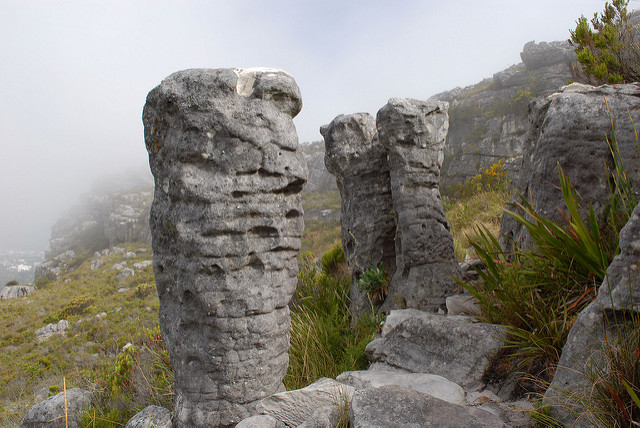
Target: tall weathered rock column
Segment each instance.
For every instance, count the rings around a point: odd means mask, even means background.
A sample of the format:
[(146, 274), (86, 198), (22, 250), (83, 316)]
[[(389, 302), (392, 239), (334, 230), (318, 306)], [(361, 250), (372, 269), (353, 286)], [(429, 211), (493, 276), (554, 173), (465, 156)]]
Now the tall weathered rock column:
[(385, 149), (379, 142), (377, 137), (375, 119), (366, 112), (348, 115), (339, 115), (328, 125), (322, 127), (321, 132), (325, 141), (325, 164), (329, 172), (334, 175), (342, 197), (341, 212), (341, 238), (347, 262), (352, 272), (352, 282), (350, 290), (351, 312), (358, 315), (371, 307), (365, 292), (358, 287), (357, 278), (371, 266), (378, 266), (382, 261), (389, 276), (395, 272), (395, 227), (390, 182)]
[(431, 311), (435, 311), (444, 304), (447, 296), (455, 294), (455, 283), (453, 276), (460, 276), (449, 226), (443, 210), (439, 186), (440, 170), (443, 160), (443, 150), (448, 128), (448, 103), (434, 101), (423, 101), (393, 97), (377, 114), (378, 138), (387, 151), (394, 210), (397, 216), (396, 243), (396, 270), (389, 287), (389, 295), (382, 309), (408, 307)]
[(160, 299), (160, 324), (175, 372), (175, 394), (174, 426), (231, 426), (248, 416), (260, 399), (283, 389), (282, 381), (288, 365), (289, 330), (290, 320), (288, 303), (296, 287), (297, 260), (304, 224), (299, 193), (307, 179), (306, 163), (298, 147), (298, 138), (292, 119), (302, 109), (300, 92), (293, 78), (285, 72), (269, 69), (183, 70), (170, 76), (149, 93), (144, 110), (145, 141), (155, 182), (155, 193), (150, 218), (156, 282)]

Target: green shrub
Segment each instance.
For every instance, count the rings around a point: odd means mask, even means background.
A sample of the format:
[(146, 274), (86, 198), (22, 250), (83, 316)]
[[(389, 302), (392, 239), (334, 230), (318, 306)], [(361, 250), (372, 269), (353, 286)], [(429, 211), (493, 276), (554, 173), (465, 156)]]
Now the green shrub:
[(5, 285), (6, 286), (14, 286), (19, 285), (19, 282), (16, 280), (10, 280), (12, 281), (8, 281)]
[(374, 305), (379, 305), (383, 303), (388, 293), (389, 279), (382, 261), (378, 266), (370, 266), (369, 269), (361, 274), (357, 282), (360, 289), (366, 292), (369, 298)]
[(61, 310), (54, 314), (48, 316), (43, 319), (43, 323), (47, 324), (52, 323), (56, 323), (61, 320), (73, 316), (83, 315), (84, 313), (88, 312), (92, 309), (96, 310), (92, 305), (96, 299), (90, 296), (82, 295), (84, 296), (79, 296), (73, 299), (63, 306)]
[(637, 34), (634, 28), (627, 10), (628, 0), (613, 0), (611, 4), (607, 2), (602, 13), (596, 13), (590, 23), (583, 15), (578, 19), (576, 28), (570, 32), (571, 36), (570, 42), (575, 48), (578, 60), (586, 73), (596, 79), (598, 83), (626, 83), (640, 81), (640, 49), (637, 44)]
[(350, 277), (344, 259), (341, 245), (338, 241), (333, 248), (324, 254), (319, 266), (310, 252), (301, 255), (297, 289), (290, 304), (291, 312), (291, 344), (289, 352), (289, 366), (284, 381), (286, 388), (290, 390), (304, 387), (322, 377), (334, 377), (344, 371), (365, 369), (368, 363), (364, 351), (366, 344), (372, 340), (378, 326), (372, 319), (373, 315), (365, 317), (357, 322), (354, 328), (351, 327), (351, 316), (349, 310), (349, 297)]

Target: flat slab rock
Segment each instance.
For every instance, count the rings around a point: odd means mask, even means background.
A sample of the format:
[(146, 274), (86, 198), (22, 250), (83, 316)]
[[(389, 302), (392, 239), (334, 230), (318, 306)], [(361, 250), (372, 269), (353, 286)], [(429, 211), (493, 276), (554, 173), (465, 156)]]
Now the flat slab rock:
[(439, 375), (465, 388), (473, 388), (481, 385), (481, 379), (497, 349), (501, 346), (505, 331), (502, 327), (485, 323), (473, 323), (471, 318), (460, 316), (447, 316), (424, 312), (413, 309), (391, 311), (385, 322), (381, 335), (368, 344), (365, 350), (368, 358), (377, 367), (391, 367), (403, 369), (413, 373), (427, 373)]
[(375, 370), (366, 370), (364, 371), (357, 371), (345, 372), (339, 375), (336, 380), (342, 383), (353, 386), (357, 390), (368, 388), (373, 388), (390, 385), (393, 385), (430, 395), (453, 404), (462, 405), (466, 405), (465, 392), (460, 386), (452, 382), (441, 376), (437, 375), (422, 373), (406, 373), (395, 371)]
[(356, 391), (351, 402), (350, 417), (351, 428), (383, 428), (400, 426), (410, 428), (439, 427), (507, 427), (495, 414), (473, 407), (456, 405), (423, 393), (393, 385), (389, 385), (376, 388), (369, 388)]
[(260, 401), (257, 407), (257, 412), (275, 417), (278, 420), (289, 426), (297, 426), (312, 418), (315, 411), (320, 408), (327, 407), (334, 407), (339, 408), (343, 406), (346, 401), (350, 401), (355, 391), (353, 387), (338, 382), (332, 379), (327, 378), (323, 378), (304, 388), (296, 390), (283, 392), (275, 394)]

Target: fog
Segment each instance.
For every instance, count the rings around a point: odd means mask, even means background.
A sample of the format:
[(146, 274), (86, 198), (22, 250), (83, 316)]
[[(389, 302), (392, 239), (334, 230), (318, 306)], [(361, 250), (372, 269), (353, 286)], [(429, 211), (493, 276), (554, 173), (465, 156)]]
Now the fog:
[(279, 1), (49, 1), (0, 0), (0, 154), (3, 159), (0, 170), (0, 250), (46, 248), (52, 224), (99, 176), (129, 169), (148, 169), (141, 116), (146, 94), (167, 75), (182, 69), (265, 66), (281, 68), (292, 74), (302, 90), (304, 109), (295, 121), (301, 142), (321, 140), (318, 128), (339, 114), (366, 111), (374, 114), (391, 97), (427, 98), (438, 92), (475, 83), (521, 60), (519, 54), (525, 42), (564, 40), (580, 15), (590, 17), (605, 6), (603, 1), (589, 0), (487, 1), (479, 0), (457, 1)]

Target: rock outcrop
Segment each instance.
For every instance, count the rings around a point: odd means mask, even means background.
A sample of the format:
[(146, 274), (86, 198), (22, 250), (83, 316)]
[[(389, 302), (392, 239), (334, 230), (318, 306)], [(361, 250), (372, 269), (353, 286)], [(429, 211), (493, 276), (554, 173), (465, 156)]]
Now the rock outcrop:
[(350, 290), (351, 310), (355, 315), (370, 309), (370, 305), (366, 293), (359, 288), (357, 281), (361, 274), (372, 266), (378, 266), (382, 261), (388, 274), (393, 275), (396, 263), (395, 246), (396, 229), (386, 149), (378, 141), (375, 119), (366, 112), (348, 115), (339, 115), (328, 125), (322, 127), (321, 132), (325, 141), (325, 163), (329, 172), (335, 176), (342, 197), (341, 212), (341, 238), (346, 260), (352, 272), (352, 282)]
[(19, 285), (15, 286), (6, 286), (0, 289), (0, 300), (7, 299), (16, 298), (20, 298), (25, 297), (34, 292), (35, 288), (31, 286), (22, 286)]
[(386, 300), (379, 302), (384, 310), (405, 307), (434, 311), (444, 307), (446, 297), (454, 293), (454, 276), (460, 276), (448, 223), (444, 215), (439, 189), (439, 174), (443, 156), (443, 147), (448, 125), (446, 103), (393, 98), (378, 112), (376, 120), (366, 113), (338, 116), (329, 124), (321, 128), (326, 147), (325, 162), (329, 171), (335, 175), (342, 198), (341, 236), (346, 258), (352, 273), (351, 300), (353, 313), (360, 313), (371, 307), (368, 297), (358, 286), (358, 280), (365, 271), (382, 262), (391, 280)]
[(475, 387), (482, 384), (482, 377), (490, 365), (491, 358), (502, 344), (506, 333), (503, 329), (491, 324), (481, 323), (473, 323), (471, 318), (460, 316), (445, 316), (418, 311), (413, 309), (391, 311), (384, 324), (381, 335), (367, 345), (366, 352), (374, 370), (400, 369), (414, 373), (427, 373), (441, 376), (464, 387)]
[(149, 93), (144, 110), (145, 140), (155, 184), (150, 220), (156, 282), (160, 299), (160, 326), (175, 372), (175, 393), (174, 426), (232, 426), (251, 414), (259, 400), (283, 389), (282, 380), (288, 365), (289, 329), (290, 321), (288, 303), (297, 284), (297, 257), (304, 225), (299, 193), (307, 180), (307, 170), (292, 119), (301, 110), (301, 96), (294, 79), (285, 72), (271, 69), (183, 70), (170, 76)]
[(380, 143), (386, 148), (396, 229), (395, 245), (396, 257), (395, 270), (389, 286), (389, 297), (382, 306), (387, 309), (404, 307), (435, 311), (444, 306), (446, 297), (455, 293), (454, 276), (460, 276), (449, 226), (444, 214), (439, 187), (440, 170), (443, 159), (443, 150), (448, 128), (447, 103), (393, 98), (377, 113), (376, 122)]
[(442, 189), (449, 189), (486, 169), (502, 158), (506, 159), (506, 168), (513, 179), (518, 177), (520, 157), (525, 146), (525, 135), (528, 129), (527, 114), (527, 104), (537, 96), (554, 92), (560, 87), (568, 84), (570, 80), (580, 78), (577, 73), (576, 56), (568, 42), (541, 43), (529, 42), (524, 46), (521, 56), (523, 62), (496, 73), (491, 77), (477, 84), (464, 88), (458, 88), (432, 96), (430, 98), (450, 102), (449, 114), (450, 126), (444, 151), (445, 155), (441, 178)]
[(635, 208), (630, 220), (620, 232), (620, 251), (607, 270), (607, 275), (599, 289), (597, 298), (579, 314), (567, 338), (552, 382), (545, 395), (545, 402), (553, 406), (552, 415), (562, 421), (568, 426), (589, 427), (596, 423), (590, 418), (589, 410), (581, 407), (577, 400), (581, 399), (588, 403), (593, 390), (587, 374), (592, 363), (596, 363), (601, 367), (606, 368), (603, 358), (605, 343), (610, 343), (612, 347), (624, 340), (622, 334), (637, 334), (638, 302), (640, 302), (640, 279), (638, 265), (640, 258), (640, 205)]
[[(632, 84), (596, 87), (574, 83), (547, 97), (541, 97), (531, 104), (530, 127), (522, 160), (521, 175), (515, 186), (518, 192), (530, 199), (537, 212), (545, 217), (563, 224), (563, 215), (560, 210), (566, 211), (558, 181), (558, 163), (571, 180), (582, 199), (581, 204), (586, 208), (592, 205), (596, 213), (601, 213), (608, 200), (614, 165), (607, 139), (612, 142), (612, 119), (615, 123), (615, 132), (623, 164), (632, 183), (640, 183), (640, 165), (636, 140), (632, 123), (640, 123), (640, 113), (637, 109), (640, 99), (640, 84)], [(504, 215), (500, 233), (501, 244), (508, 249), (515, 243), (519, 248), (527, 248), (533, 245), (525, 227), (510, 216)]]

